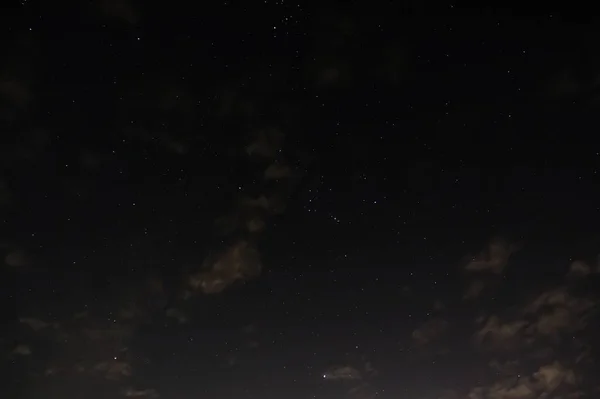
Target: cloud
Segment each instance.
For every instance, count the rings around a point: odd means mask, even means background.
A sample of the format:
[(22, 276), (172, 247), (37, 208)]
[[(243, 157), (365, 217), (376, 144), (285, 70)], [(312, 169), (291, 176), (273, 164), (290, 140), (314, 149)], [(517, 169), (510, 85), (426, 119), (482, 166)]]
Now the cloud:
[(278, 214), (282, 213), (285, 209), (285, 202), (281, 195), (275, 194), (267, 198), (264, 194), (256, 198), (242, 198), (240, 205), (243, 209), (262, 210), (266, 211), (271, 214)]
[(419, 328), (414, 330), (412, 334), (412, 338), (416, 341), (417, 344), (422, 345), (429, 343), (437, 338), (447, 329), (448, 325), (447, 321), (437, 318), (436, 319), (432, 319), (427, 322)]
[(347, 365), (345, 366), (338, 366), (334, 367), (323, 373), (322, 378), (329, 381), (352, 380), (361, 380), (362, 378), (360, 371), (353, 367)]
[(272, 201), (267, 198), (266, 196), (262, 195), (256, 198), (250, 198), (248, 197), (242, 198), (241, 203), (242, 206), (248, 208), (261, 208), (265, 210), (271, 209), (272, 205)]
[(94, 371), (103, 373), (107, 379), (112, 380), (119, 380), (125, 377), (130, 377), (132, 373), (131, 365), (127, 362), (122, 361), (118, 360), (112, 360), (110, 361), (100, 362), (94, 366)]
[(472, 389), (467, 397), (470, 399), (522, 399), (545, 398), (554, 393), (563, 386), (575, 386), (577, 379), (575, 373), (571, 370), (566, 368), (558, 362), (554, 362), (542, 366), (530, 376), (522, 376), (515, 378), (509, 377), (495, 383), (488, 387), (477, 387)]
[(518, 248), (516, 245), (507, 243), (506, 241), (498, 238), (491, 240), (485, 251), (483, 251), (477, 256), (473, 257), (471, 261), (464, 268), (469, 271), (488, 271), (499, 274), (503, 271), (507, 264), (510, 257)]
[(259, 254), (255, 247), (245, 240), (240, 240), (234, 244), (214, 259), (206, 259), (204, 267), (204, 271), (192, 275), (189, 279), (190, 286), (207, 294), (219, 293), (226, 287), (239, 280), (244, 280), (258, 276), (261, 272), (262, 266)]
[(511, 360), (503, 362), (502, 363), (495, 359), (494, 359), (489, 362), (489, 367), (499, 374), (502, 375), (514, 375), (518, 374), (517, 371), (521, 363), (517, 360)]
[(16, 355), (27, 356), (31, 355), (32, 354), (32, 350), (31, 349), (28, 345), (21, 344), (19, 345), (18, 345), (13, 349), (12, 354)]
[(92, 340), (121, 340), (127, 337), (130, 333), (129, 329), (118, 325), (114, 325), (109, 328), (83, 328), (83, 335)]
[(31, 258), (23, 251), (19, 250), (13, 250), (5, 256), (4, 260), (7, 265), (11, 267), (18, 268), (24, 267), (31, 266), (32, 262)]
[(38, 331), (46, 328), (50, 326), (50, 323), (45, 322), (39, 319), (33, 318), (21, 318), (20, 317), (19, 322), (26, 325), (35, 331)]
[(9, 204), (10, 200), (11, 200), (12, 194), (5, 180), (1, 179), (0, 180), (0, 206), (4, 206), (8, 204)]
[(0, 81), (0, 98), (8, 102), (10, 105), (20, 107), (18, 108), (24, 107), (31, 101), (32, 95), (27, 85), (21, 81), (15, 79), (9, 78), (2, 78)]
[(132, 4), (130, 0), (105, 0), (100, 3), (100, 8), (103, 13), (110, 17), (121, 20), (133, 25), (139, 22), (139, 15)]
[(591, 267), (585, 262), (581, 261), (578, 260), (571, 263), (569, 271), (569, 275), (576, 276), (585, 276), (589, 275), (592, 271)]
[(590, 315), (589, 313), (597, 305), (594, 301), (584, 298), (573, 297), (565, 288), (558, 288), (543, 293), (526, 305), (523, 311), (524, 315), (534, 315), (534, 320), (529, 330), (537, 332), (541, 334), (548, 335), (557, 334), (562, 331), (572, 331), (581, 329), (585, 326)]
[(341, 69), (336, 66), (329, 66), (321, 69), (318, 73), (317, 81), (319, 85), (330, 85), (334, 84), (338, 82), (341, 76)]
[(282, 147), (284, 136), (280, 131), (273, 129), (260, 131), (255, 140), (246, 147), (246, 153), (250, 156), (256, 155), (267, 158), (274, 158)]
[(268, 167), (265, 171), (264, 176), (265, 180), (277, 180), (289, 177), (291, 173), (291, 169), (286, 165), (276, 162)]
[(247, 229), (250, 233), (256, 233), (264, 230), (266, 224), (262, 218), (256, 217), (255, 218), (248, 220), (246, 225)]
[(558, 340), (560, 333), (577, 331), (583, 329), (596, 306), (595, 302), (585, 298), (574, 297), (564, 288), (558, 288), (542, 293), (519, 310), (514, 320), (502, 322), (498, 316), (490, 316), (484, 325), (475, 334), (475, 342), (487, 349), (507, 349), (532, 342), (544, 336), (552, 336)]
[(482, 328), (475, 333), (475, 339), (478, 344), (490, 349), (506, 349), (517, 344), (518, 342), (519, 335), (528, 324), (528, 322), (524, 320), (519, 320), (507, 322), (503, 322), (496, 316), (490, 316)]
[(175, 308), (171, 308), (166, 311), (166, 316), (172, 318), (173, 318), (178, 321), (179, 324), (186, 324), (189, 320), (187, 316), (184, 312), (179, 309)]
[(158, 392), (154, 389), (145, 389), (141, 390), (130, 388), (129, 388), (123, 392), (124, 396), (129, 397), (154, 399), (159, 397), (159, 396)]
[(51, 376), (56, 375), (62, 372), (63, 370), (62, 368), (56, 367), (49, 367), (44, 371), (44, 375), (47, 376)]
[(591, 274), (600, 274), (600, 255), (598, 255), (595, 264), (592, 262), (588, 262), (580, 260), (577, 260), (571, 263), (568, 274), (569, 277), (585, 277)]
[(258, 233), (266, 229), (268, 216), (280, 214), (285, 210), (285, 202), (281, 195), (275, 194), (268, 198), (264, 195), (255, 198), (243, 197), (239, 200), (233, 212), (221, 217), (217, 218), (215, 222), (218, 232), (223, 235), (228, 235), (233, 233), (239, 229), (243, 229), (251, 233)]
[(476, 280), (471, 282), (468, 288), (463, 297), (463, 299), (473, 299), (479, 297), (480, 295), (483, 291), (485, 287), (485, 283), (481, 280)]

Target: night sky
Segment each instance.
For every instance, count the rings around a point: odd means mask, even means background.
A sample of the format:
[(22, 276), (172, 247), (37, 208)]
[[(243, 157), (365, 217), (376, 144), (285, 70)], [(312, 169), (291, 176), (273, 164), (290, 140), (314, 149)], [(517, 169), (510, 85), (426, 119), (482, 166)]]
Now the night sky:
[(170, 3), (114, 0), (56, 3), (21, 0), (3, 8), (0, 19), (2, 54), (0, 65), (0, 284), (3, 306), (0, 337), (1, 398), (96, 399), (124, 397), (182, 399), (570, 399), (599, 397), (600, 300), (600, 143), (598, 139), (600, 102), (600, 27), (581, 16), (575, 19), (538, 10), (537, 14), (441, 5), (432, 8), (381, 1), (337, 3), (277, 0)]

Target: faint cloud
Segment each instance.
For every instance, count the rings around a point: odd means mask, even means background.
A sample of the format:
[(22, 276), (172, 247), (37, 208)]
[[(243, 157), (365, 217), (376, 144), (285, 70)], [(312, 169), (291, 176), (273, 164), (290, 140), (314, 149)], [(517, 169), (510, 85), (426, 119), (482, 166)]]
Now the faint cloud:
[(521, 309), (515, 320), (508, 322), (502, 322), (498, 316), (490, 316), (483, 327), (476, 332), (475, 337), (476, 342), (484, 347), (491, 349), (504, 349), (516, 346), (520, 344), (533, 342), (541, 336), (552, 336), (558, 339), (560, 333), (580, 330), (586, 326), (596, 303), (588, 299), (575, 297), (569, 294), (565, 288), (557, 288), (541, 294)]
[(180, 324), (186, 324), (189, 320), (187, 316), (182, 310), (175, 308), (171, 308), (166, 311), (166, 316), (175, 319)]
[(254, 324), (251, 324), (244, 326), (242, 329), (243, 332), (247, 334), (251, 334), (256, 333), (258, 329), (256, 325)]
[(131, 367), (129, 363), (117, 360), (112, 361), (108, 361), (99, 363), (94, 366), (95, 371), (103, 373), (107, 379), (112, 380), (117, 380), (121, 379), (125, 377), (130, 377), (132, 372)]
[(372, 362), (366, 362), (365, 365), (364, 370), (367, 375), (369, 375), (373, 376), (378, 374), (378, 372), (373, 366), (371, 363)]
[(488, 271), (499, 274), (503, 271), (507, 264), (510, 257), (518, 248), (516, 245), (509, 243), (502, 239), (498, 238), (491, 240), (486, 249), (477, 256), (473, 257), (471, 261), (465, 266), (465, 269), (471, 271)]
[(447, 329), (448, 325), (447, 321), (440, 319), (432, 319), (427, 322), (419, 328), (413, 331), (412, 337), (418, 345), (424, 345), (436, 339)]
[(251, 233), (256, 233), (264, 230), (266, 224), (263, 219), (259, 218), (260, 217), (256, 217), (247, 221), (247, 230)]
[(284, 134), (275, 129), (267, 129), (269, 130), (264, 130), (258, 133), (254, 141), (246, 147), (247, 154), (251, 156), (256, 155), (267, 158), (274, 158), (282, 147), (284, 138)]
[(488, 366), (498, 373), (502, 375), (513, 375), (517, 374), (520, 364), (519, 360), (506, 361), (502, 363), (495, 359), (491, 360)]
[(47, 376), (51, 376), (56, 375), (62, 372), (63, 370), (62, 368), (56, 367), (49, 367), (44, 371), (44, 375)]
[(124, 391), (124, 396), (128, 397), (141, 398), (145, 398), (152, 399), (157, 398), (160, 396), (156, 390), (154, 389), (145, 389), (141, 390), (130, 388), (128, 388), (128, 389)]
[(32, 353), (31, 348), (27, 345), (22, 344), (18, 345), (13, 349), (12, 354), (16, 355), (27, 356), (31, 355)]
[(579, 260), (571, 263), (569, 271), (569, 275), (574, 276), (585, 276), (589, 275), (592, 271), (592, 269), (586, 262), (580, 261)]
[(481, 280), (476, 280), (471, 282), (468, 288), (463, 297), (463, 299), (471, 299), (479, 297), (480, 295), (483, 291), (485, 287), (485, 283)]
[(272, 164), (265, 170), (264, 177), (267, 180), (277, 180), (289, 177), (291, 173), (291, 169), (286, 165), (276, 162)]
[(20, 317), (19, 322), (28, 326), (35, 331), (37, 331), (41, 330), (50, 326), (50, 324), (39, 319), (33, 318), (21, 318)]
[(100, 2), (100, 10), (105, 14), (110, 17), (121, 20), (133, 25), (139, 22), (139, 15), (132, 4), (132, 2), (128, 0), (104, 0)]
[(85, 310), (87, 311), (78, 312), (73, 315), (73, 318), (77, 320), (79, 319), (83, 319), (88, 317), (89, 315), (89, 311)]
[(7, 183), (2, 179), (0, 179), (0, 206), (2, 206), (7, 205), (10, 201), (12, 195)]
[(360, 371), (353, 367), (346, 365), (348, 366), (338, 366), (331, 368), (324, 373), (323, 372), (322, 379), (332, 381), (349, 380), (358, 380), (362, 379), (362, 375), (361, 375)]
[(31, 258), (23, 251), (19, 250), (13, 250), (5, 256), (4, 262), (9, 266), (17, 268), (31, 266), (33, 262)]
[(258, 276), (261, 272), (262, 266), (258, 252), (251, 244), (244, 240), (240, 240), (214, 259), (206, 259), (204, 267), (205, 270), (190, 277), (189, 283), (192, 288), (198, 289), (207, 294), (220, 292), (226, 287), (238, 280), (244, 280)]
[(122, 340), (126, 338), (130, 335), (131, 331), (127, 328), (115, 324), (110, 328), (99, 329), (87, 328), (83, 329), (84, 336), (92, 340)]
[(468, 396), (469, 399), (520, 399), (547, 398), (558, 390), (562, 385), (575, 386), (577, 382), (576, 374), (571, 370), (564, 367), (558, 361), (542, 366), (530, 376), (522, 376), (519, 378), (507, 378), (495, 383), (488, 387), (477, 387), (472, 389)]
[(341, 76), (341, 72), (339, 68), (335, 66), (331, 66), (323, 68), (319, 71), (318, 76), (318, 84), (323, 85), (329, 85), (336, 84), (339, 80)]
[(546, 335), (555, 335), (562, 331), (568, 331), (577, 330), (585, 327), (590, 316), (589, 312), (596, 306), (595, 302), (588, 299), (575, 297), (570, 294), (565, 288), (559, 288), (541, 294), (524, 308), (524, 314), (529, 315), (534, 315), (535, 318), (531, 325), (530, 330)]
[(131, 140), (138, 140), (145, 143), (159, 146), (166, 151), (179, 155), (183, 155), (189, 152), (190, 144), (181, 139), (177, 139), (167, 133), (152, 131), (146, 131), (145, 129), (133, 128), (129, 127), (124, 130), (124, 134)]
[(20, 108), (24, 107), (32, 100), (32, 95), (27, 85), (20, 81), (13, 78), (4, 77), (0, 79), (0, 97), (9, 104)]
[(241, 203), (242, 207), (253, 208), (261, 208), (265, 210), (266, 210), (270, 209), (272, 205), (272, 201), (267, 198), (266, 196), (262, 195), (262, 196), (255, 198), (242, 198)]
[(515, 345), (518, 339), (520, 334), (528, 324), (526, 320), (518, 320), (504, 323), (496, 316), (491, 316), (480, 330), (476, 332), (475, 339), (477, 343), (491, 349), (500, 349), (509, 347)]

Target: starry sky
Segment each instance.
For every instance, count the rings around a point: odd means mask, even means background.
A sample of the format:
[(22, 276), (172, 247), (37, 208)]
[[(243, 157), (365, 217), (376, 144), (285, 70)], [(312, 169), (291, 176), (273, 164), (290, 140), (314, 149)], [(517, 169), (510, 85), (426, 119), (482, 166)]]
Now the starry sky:
[(449, 2), (426, 10), (419, 4), (383, 2), (212, 1), (173, 5), (129, 0), (97, 0), (62, 6), (38, 1), (20, 0), (6, 7), (1, 17), (3, 56), (0, 65), (0, 284), (4, 308), (0, 341), (3, 398), (23, 398), (312, 399), (571, 399), (598, 396), (598, 284), (600, 280), (600, 148), (595, 137), (600, 99), (600, 53), (595, 45), (600, 29), (583, 16), (575, 19), (539, 10), (535, 13), (462, 8)]

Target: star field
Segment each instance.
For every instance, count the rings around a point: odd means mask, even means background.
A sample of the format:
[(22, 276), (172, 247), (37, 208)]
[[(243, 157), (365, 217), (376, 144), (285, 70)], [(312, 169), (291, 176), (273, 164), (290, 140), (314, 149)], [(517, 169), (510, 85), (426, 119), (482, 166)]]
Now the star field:
[(496, 10), (473, 10), (446, 3), (427, 15), (411, 4), (331, 5), (295, 1), (211, 2), (189, 6), (106, 0), (64, 8), (31, 0), (14, 2), (2, 17), (5, 49), (0, 76), (1, 163), (0, 205), (3, 300), (8, 305), (0, 338), (9, 398), (212, 398), (373, 399), (378, 398), (509, 399), (594, 397), (600, 389), (595, 379), (597, 355), (600, 203), (598, 196), (600, 149), (595, 140), (600, 55), (592, 43), (598, 29), (591, 22), (540, 11), (527, 18)]

